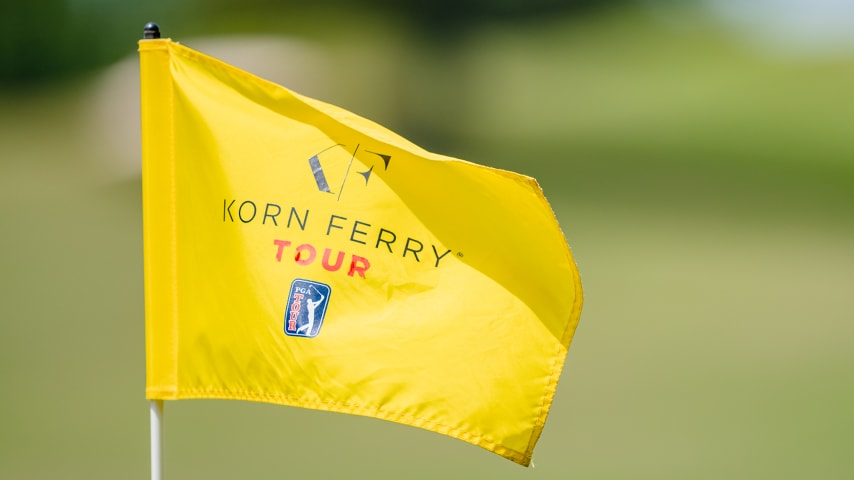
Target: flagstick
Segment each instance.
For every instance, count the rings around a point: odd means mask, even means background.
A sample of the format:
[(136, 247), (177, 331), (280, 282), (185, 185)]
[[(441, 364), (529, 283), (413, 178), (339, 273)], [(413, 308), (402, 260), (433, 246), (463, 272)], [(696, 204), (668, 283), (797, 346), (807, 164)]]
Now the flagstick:
[(163, 476), (162, 461), (162, 432), (163, 410), (163, 400), (150, 400), (151, 445), (151, 480), (162, 480)]
[[(150, 409), (151, 465), (151, 480), (162, 480), (163, 476), (162, 451), (162, 434), (163, 412), (163, 401), (159, 399), (155, 400), (150, 400)], [(144, 26), (143, 39), (156, 39), (160, 38), (159, 26), (153, 22), (149, 22)]]

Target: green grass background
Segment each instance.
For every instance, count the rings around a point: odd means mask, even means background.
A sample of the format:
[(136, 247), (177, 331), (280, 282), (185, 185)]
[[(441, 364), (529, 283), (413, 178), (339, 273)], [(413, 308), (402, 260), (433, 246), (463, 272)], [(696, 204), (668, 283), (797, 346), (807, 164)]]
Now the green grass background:
[[(765, 57), (702, 19), (687, 19), (689, 28), (666, 27), (642, 11), (628, 8), (537, 23), (480, 28), (448, 48), (407, 35), (405, 28), (364, 28), (388, 23), (381, 17), (342, 17), (335, 35), (300, 27), (315, 14), (308, 11), (275, 27), (313, 42), (340, 72), (324, 80), (326, 99), (382, 123), (428, 149), (538, 177), (573, 249), (585, 288), (585, 306), (549, 418), (534, 457), (535, 469), (524, 469), (476, 447), (426, 431), (373, 419), (243, 402), (183, 401), (166, 403), (165, 461), (167, 478), (496, 478), (671, 479), (700, 478), (848, 479), (854, 476), (854, 289), (854, 64), (851, 57), (792, 59)], [(142, 479), (148, 477), (148, 405), (144, 398), (144, 350), (140, 181), (137, 173), (111, 174), (116, 163), (138, 160), (139, 141), (98, 116), (104, 78), (99, 72), (76, 80), (0, 93), (0, 283), (3, 303), (0, 342), (0, 478)], [(109, 101), (137, 122), (135, 85)], [(228, 25), (248, 31), (266, 20), (250, 17)], [(136, 45), (127, 45), (131, 66)]]

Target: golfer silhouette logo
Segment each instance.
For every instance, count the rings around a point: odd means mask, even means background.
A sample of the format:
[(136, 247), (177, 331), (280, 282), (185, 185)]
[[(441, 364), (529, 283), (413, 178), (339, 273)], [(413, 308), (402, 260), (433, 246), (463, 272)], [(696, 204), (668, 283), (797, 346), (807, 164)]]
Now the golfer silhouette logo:
[(326, 312), (329, 300), (331, 289), (327, 284), (301, 279), (295, 279), (291, 285), (285, 312), (285, 321), (284, 330), (287, 335), (292, 336), (312, 338), (319, 334)]

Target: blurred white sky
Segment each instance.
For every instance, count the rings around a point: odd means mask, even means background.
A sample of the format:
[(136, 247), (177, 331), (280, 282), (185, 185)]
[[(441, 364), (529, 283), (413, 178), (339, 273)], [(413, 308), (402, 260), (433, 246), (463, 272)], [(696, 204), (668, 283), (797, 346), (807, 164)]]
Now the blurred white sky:
[[(731, 29), (749, 45), (762, 53), (776, 57), (801, 59), (815, 57), (854, 56), (854, 1), (850, 0), (698, 0), (705, 12)], [(670, 21), (678, 21), (679, 1), (652, 1), (647, 3), (658, 16)]]
[(704, 0), (710, 10), (765, 47), (775, 50), (779, 49), (794, 54), (810, 54), (814, 55), (835, 54), (854, 51), (854, 2), (848, 0)]

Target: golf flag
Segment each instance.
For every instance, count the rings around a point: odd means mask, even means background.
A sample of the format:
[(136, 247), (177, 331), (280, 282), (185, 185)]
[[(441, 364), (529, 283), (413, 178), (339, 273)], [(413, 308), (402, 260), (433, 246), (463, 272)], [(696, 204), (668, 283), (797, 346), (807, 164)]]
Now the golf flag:
[(569, 248), (550, 207), (535, 179), (427, 152), (385, 128), (335, 106), (307, 98), (167, 39), (140, 40), (141, 77), (146, 354), (146, 397), (157, 400), (208, 398), (248, 400), (368, 416), (420, 427), (471, 443), (527, 466), (552, 402), (583, 303), (580, 279)]

